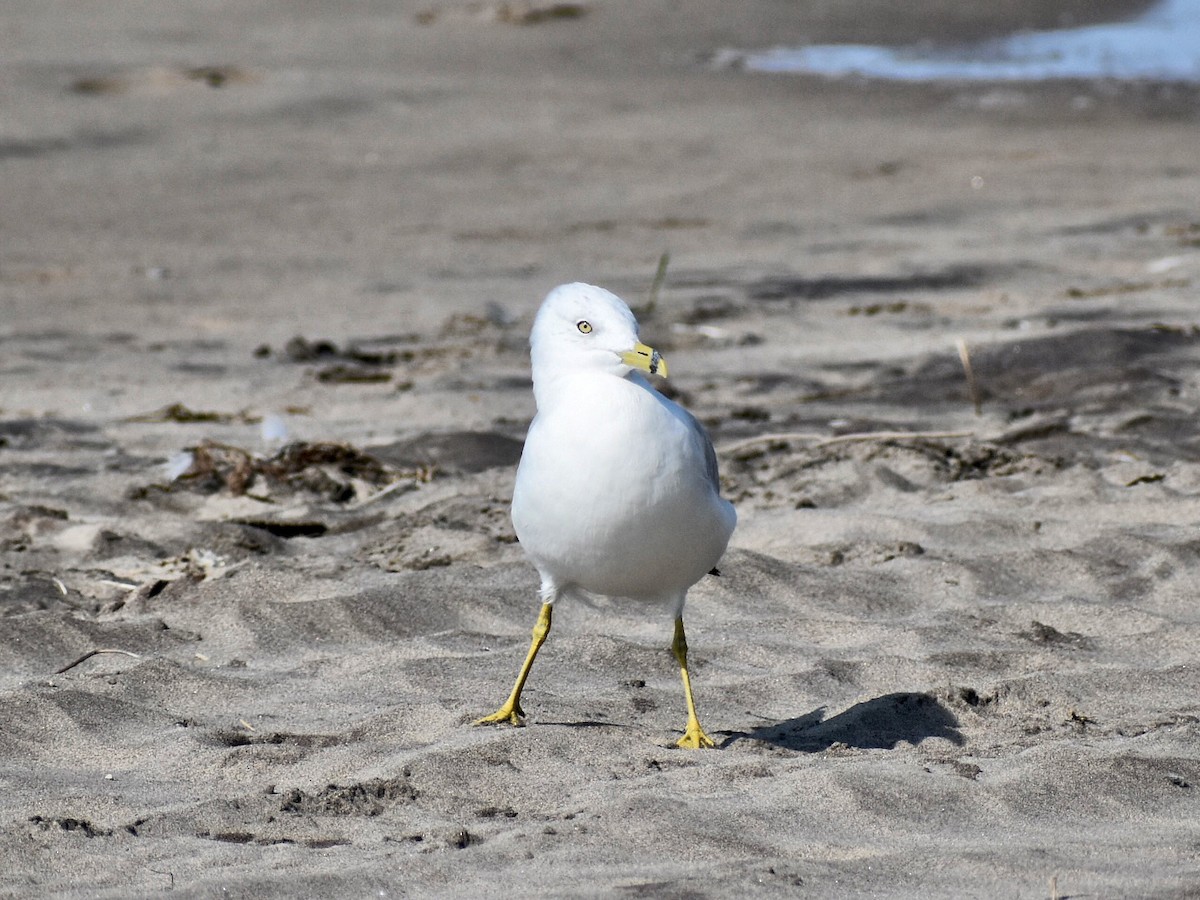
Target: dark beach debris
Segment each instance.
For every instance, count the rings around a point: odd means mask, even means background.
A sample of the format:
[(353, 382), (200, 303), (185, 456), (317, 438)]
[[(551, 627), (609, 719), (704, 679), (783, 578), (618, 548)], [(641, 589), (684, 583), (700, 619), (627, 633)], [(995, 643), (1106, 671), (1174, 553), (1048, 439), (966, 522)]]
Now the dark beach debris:
[(968, 686), (963, 686), (956, 688), (951, 688), (946, 691), (947, 696), (953, 701), (959, 701), (969, 707), (974, 708), (987, 707), (997, 703), (999, 699), (998, 695), (994, 693), (981, 695), (975, 688)]
[(249, 832), (243, 831), (223, 831), (219, 832), (201, 832), (196, 836), (226, 843), (243, 844), (252, 843), (255, 839), (255, 835)]
[(214, 64), (194, 67), (149, 67), (115, 73), (80, 77), (71, 83), (70, 90), (77, 94), (97, 96), (121, 94), (137, 90), (160, 90), (178, 88), (195, 82), (212, 88), (220, 88), (235, 84), (249, 84), (259, 81), (261, 76), (254, 71), (233, 65), (223, 64)]
[(286, 539), (297, 537), (319, 537), (323, 535), (329, 530), (329, 526), (322, 522), (316, 521), (296, 521), (261, 519), (239, 519), (231, 520), (236, 524), (242, 525), (263, 530), (278, 537)]
[[(501, 355), (524, 356), (527, 351), (527, 333), (513, 326), (521, 320), (496, 303), (488, 303), (477, 313), (454, 314), (448, 317), (436, 335), (421, 335), (413, 333), (396, 333), (353, 339), (341, 345), (330, 340), (294, 337), (281, 350), (262, 343), (253, 350), (254, 357), (261, 359), (275, 358), (282, 363), (293, 363), (310, 366), (309, 373), (323, 383), (366, 384), (390, 381), (400, 367), (406, 376), (433, 366), (441, 374), (447, 362)], [(397, 390), (412, 389), (412, 380), (405, 378), (396, 383)]]
[(1126, 487), (1132, 487), (1144, 484), (1149, 484), (1158, 483), (1164, 481), (1166, 476), (1162, 473), (1154, 473), (1136, 477), (1126, 483)]
[(1168, 236), (1177, 238), (1180, 246), (1200, 247), (1200, 221), (1192, 221), (1187, 223), (1170, 226), (1164, 229), (1164, 233)]
[(574, 2), (538, 2), (534, 0), (492, 0), (492, 2), (475, 2), (466, 4), (460, 9), (442, 10), (429, 8), (418, 11), (414, 17), (418, 24), (427, 26), (434, 24), (444, 17), (472, 19), (482, 23), (498, 23), (520, 25), (535, 25), (582, 18), (590, 11), (589, 4)]
[(357, 498), (361, 488), (382, 488), (404, 478), (428, 481), (432, 472), (403, 472), (348, 444), (336, 442), (296, 442), (286, 445), (271, 457), (260, 457), (243, 448), (207, 440), (188, 451), (191, 455), (191, 463), (176, 479), (174, 484), (201, 493), (227, 492), (242, 497), (258, 482), (268, 491), (303, 491), (319, 495), (338, 503), (344, 503)]
[[(415, 347), (421, 340), (416, 334), (399, 334), (354, 341), (343, 346), (326, 339), (310, 339), (299, 336), (293, 337), (278, 354), (282, 361), (301, 364), (319, 364), (314, 375), (319, 382), (330, 384), (375, 384), (389, 382), (393, 376), (392, 367), (413, 362), (420, 358), (439, 355), (449, 352), (446, 347)], [(276, 353), (270, 345), (262, 344), (253, 351), (256, 358), (267, 358)]]
[(144, 597), (151, 599), (159, 595), (163, 590), (169, 586), (171, 582), (165, 579), (157, 579), (144, 588)]
[(924, 555), (926, 551), (920, 544), (909, 541), (901, 541), (887, 546), (883, 551), (882, 562), (889, 562), (898, 558), (913, 558)]
[(254, 73), (236, 66), (226, 65), (208, 65), (186, 69), (183, 74), (191, 81), (197, 81), (214, 88), (224, 87), (232, 83), (245, 83), (257, 81), (259, 77)]
[(449, 847), (453, 849), (465, 849), (477, 840), (466, 828), (452, 828), (444, 835), (444, 843)]
[(256, 424), (262, 421), (262, 416), (252, 414), (245, 410), (235, 413), (225, 413), (213, 411), (194, 411), (182, 403), (176, 402), (155, 411), (129, 417), (124, 421), (149, 423), (170, 422), (190, 424), (195, 423), (221, 423)]
[(328, 849), (334, 847), (349, 845), (350, 841), (341, 837), (295, 839), (291, 837), (264, 835), (242, 830), (215, 831), (201, 830), (196, 833), (196, 838), (234, 844), (253, 844), (257, 846), (269, 846), (291, 844), (296, 844), (313, 849)]
[(309, 793), (299, 788), (294, 788), (284, 793), (280, 808), (281, 812), (315, 816), (351, 816), (374, 817), (392, 807), (407, 804), (416, 799), (417, 792), (406, 776), (395, 778), (384, 778), (346, 785), (331, 784), (317, 792)]
[(1074, 709), (1071, 709), (1066, 724), (1070, 725), (1078, 732), (1084, 732), (1089, 726), (1097, 725), (1097, 720), (1089, 716)]
[(846, 311), (847, 316), (857, 316), (872, 317), (884, 314), (900, 314), (908, 312), (919, 312), (923, 314), (930, 314), (934, 310), (930, 305), (906, 300), (887, 302), (874, 302), (852, 305)]
[(311, 341), (301, 336), (296, 336), (287, 342), (284, 348), (284, 356), (288, 361), (300, 363), (327, 360), (341, 357), (341, 353), (335, 343), (322, 339)]
[[(329, 362), (349, 363), (374, 367), (395, 365), (402, 358), (397, 351), (369, 349), (358, 344), (350, 344), (343, 348), (331, 341), (324, 339), (310, 340), (297, 335), (287, 342), (283, 350), (283, 357), (288, 361), (296, 363)], [(270, 346), (263, 345), (255, 350), (255, 356), (268, 356), (271, 352)], [(413, 336), (404, 336), (404, 341), (411, 341)]]
[(121, 654), (136, 659), (142, 659), (139, 654), (129, 651), (118, 649), (103, 648), (91, 650), (69, 663), (56, 670), (53, 674), (62, 674), (79, 665), (89, 659), (97, 655), (104, 654)]
[(335, 365), (319, 370), (316, 374), (317, 380), (323, 383), (342, 384), (366, 384), (385, 383), (391, 380), (392, 376), (391, 372), (359, 366)]
[[(346, 736), (337, 734), (301, 733), (275, 731), (259, 732), (245, 719), (240, 719), (236, 729), (223, 729), (217, 730), (206, 737), (205, 741), (220, 747), (234, 747), (268, 745), (293, 747), (306, 750), (328, 748), (345, 744), (349, 740)], [(231, 660), (230, 667), (244, 668), (247, 663), (239, 660)]]
[(72, 817), (46, 816), (35, 815), (29, 818), (28, 822), (43, 831), (58, 830), (64, 832), (79, 832), (88, 838), (105, 837), (113, 835), (112, 829), (104, 828), (96, 825), (89, 820)]
[(501, 817), (506, 818), (517, 818), (519, 814), (517, 810), (510, 806), (499, 807), (494, 805), (487, 805), (478, 810), (475, 814), (480, 818), (488, 819)]
[[(396, 364), (401, 357), (395, 350), (368, 350), (352, 345), (342, 348), (330, 341), (322, 339), (311, 341), (297, 335), (285, 345), (283, 353), (287, 360), (297, 363), (329, 363), (315, 373), (317, 380), (323, 383), (342, 384), (367, 384), (388, 382), (392, 376), (385, 368)], [(255, 355), (265, 355), (260, 349)]]
[(495, 5), (494, 10), (495, 19), (499, 22), (522, 25), (531, 25), (560, 20), (579, 19), (588, 13), (587, 4), (566, 2), (550, 3), (524, 2), (502, 2)]
[(1051, 646), (1061, 646), (1082, 649), (1094, 649), (1094, 641), (1085, 635), (1077, 632), (1064, 632), (1034, 619), (1027, 630), (1020, 632), (1019, 636), (1034, 643)]
[(1191, 283), (1189, 279), (1172, 278), (1153, 281), (1121, 281), (1117, 283), (1093, 288), (1084, 288), (1073, 286), (1066, 289), (1066, 296), (1071, 299), (1088, 299), (1155, 290), (1178, 289), (1190, 287)]

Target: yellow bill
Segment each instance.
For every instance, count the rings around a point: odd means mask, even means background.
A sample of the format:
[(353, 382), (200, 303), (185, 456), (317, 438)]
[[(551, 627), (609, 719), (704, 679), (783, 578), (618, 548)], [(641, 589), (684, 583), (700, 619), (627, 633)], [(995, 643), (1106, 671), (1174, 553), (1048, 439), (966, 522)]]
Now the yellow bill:
[(642, 343), (637, 343), (633, 349), (620, 354), (622, 361), (635, 369), (653, 375), (658, 375), (664, 378), (668, 377), (668, 369), (667, 364), (658, 351)]

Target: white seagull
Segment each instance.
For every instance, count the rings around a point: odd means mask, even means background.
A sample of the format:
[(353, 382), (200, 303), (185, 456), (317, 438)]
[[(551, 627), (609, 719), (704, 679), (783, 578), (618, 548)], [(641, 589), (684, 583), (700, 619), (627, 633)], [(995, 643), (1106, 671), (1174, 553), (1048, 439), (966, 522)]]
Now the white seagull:
[(520, 696), (536, 655), (550, 631), (553, 605), (562, 597), (580, 593), (632, 598), (674, 607), (675, 624), (672, 650), (680, 666), (689, 717), (679, 747), (697, 749), (715, 746), (698, 721), (687, 664), (687, 647), (682, 616), (687, 590), (718, 564), (736, 524), (735, 508), (720, 496), (716, 456), (705, 430), (690, 413), (655, 390), (641, 373), (667, 377), (667, 365), (658, 352), (640, 342), (636, 317), (619, 297), (599, 287), (574, 282), (551, 290), (536, 316), (531, 335), (532, 376), (537, 412), (527, 435), (515, 483), (511, 517), (520, 543), (540, 574), (542, 607), (534, 628), (532, 643), (507, 702), (496, 712), (475, 724), (522, 723)]

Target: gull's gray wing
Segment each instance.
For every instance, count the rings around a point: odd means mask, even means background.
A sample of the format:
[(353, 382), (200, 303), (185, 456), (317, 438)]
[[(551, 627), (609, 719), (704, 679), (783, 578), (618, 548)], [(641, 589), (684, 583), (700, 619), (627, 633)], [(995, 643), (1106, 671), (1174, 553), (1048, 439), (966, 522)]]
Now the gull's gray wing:
[(706, 477), (714, 492), (720, 494), (720, 483), (717, 457), (711, 440), (706, 430), (696, 417), (683, 407), (679, 407), (686, 417), (686, 421), (698, 441), (702, 444), (705, 456), (706, 470)]

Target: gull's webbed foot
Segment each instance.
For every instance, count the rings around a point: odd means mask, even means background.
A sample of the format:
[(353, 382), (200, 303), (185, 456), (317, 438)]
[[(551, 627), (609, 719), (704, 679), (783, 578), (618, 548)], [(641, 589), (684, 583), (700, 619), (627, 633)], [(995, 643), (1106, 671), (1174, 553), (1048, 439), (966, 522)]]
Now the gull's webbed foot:
[(474, 721), (474, 726), (507, 724), (516, 727), (523, 727), (525, 715), (519, 704), (504, 704), (497, 712)]
[(684, 735), (677, 741), (676, 746), (685, 749), (708, 749), (715, 748), (715, 743), (705, 732), (697, 720), (690, 720), (686, 728)]

